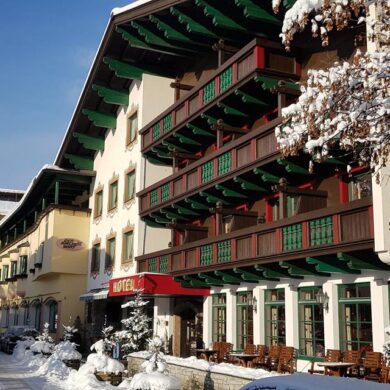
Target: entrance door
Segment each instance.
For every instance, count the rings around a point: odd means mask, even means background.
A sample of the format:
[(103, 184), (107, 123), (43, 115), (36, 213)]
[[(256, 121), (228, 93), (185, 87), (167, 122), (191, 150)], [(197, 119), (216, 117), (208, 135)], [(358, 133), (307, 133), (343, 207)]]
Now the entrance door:
[(186, 357), (190, 356), (195, 353), (196, 345), (196, 322), (195, 318), (196, 314), (192, 309), (187, 309), (181, 313), (180, 351), (180, 357)]

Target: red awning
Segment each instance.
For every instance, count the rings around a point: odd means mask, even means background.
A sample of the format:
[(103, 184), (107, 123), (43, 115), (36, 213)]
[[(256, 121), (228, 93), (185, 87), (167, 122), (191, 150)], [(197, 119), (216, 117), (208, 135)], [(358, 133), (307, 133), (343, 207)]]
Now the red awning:
[(138, 291), (142, 290), (142, 294), (161, 295), (169, 295), (206, 296), (210, 295), (210, 288), (183, 288), (180, 283), (174, 281), (173, 277), (171, 275), (150, 273), (142, 273), (131, 276), (109, 280), (109, 297), (120, 296), (133, 295)]

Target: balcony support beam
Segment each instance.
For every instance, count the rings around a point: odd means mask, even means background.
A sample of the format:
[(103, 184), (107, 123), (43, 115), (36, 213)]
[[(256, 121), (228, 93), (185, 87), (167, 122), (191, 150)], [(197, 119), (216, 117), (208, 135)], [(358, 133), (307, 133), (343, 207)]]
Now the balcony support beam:
[(362, 273), (358, 270), (351, 269), (345, 261), (346, 260), (338, 260), (337, 258), (321, 257), (316, 258), (312, 257), (307, 257), (306, 262), (315, 266), (316, 270), (319, 272), (329, 272), (333, 273), (352, 274), (359, 274)]
[(190, 198), (186, 198), (185, 201), (185, 202), (190, 204), (193, 209), (200, 210), (208, 210), (209, 208), (209, 206), (205, 205)]
[(239, 277), (235, 276), (228, 272), (224, 271), (217, 270), (215, 271), (214, 272), (215, 276), (220, 277), (221, 277), (224, 282), (230, 284), (234, 284), (239, 285), (242, 281), (243, 280)]
[(224, 199), (218, 197), (208, 193), (204, 191), (199, 192), (200, 196), (204, 197), (208, 203), (217, 204), (215, 203), (220, 202), (225, 205), (229, 205), (230, 203)]
[(117, 90), (103, 86), (95, 84), (92, 85), (92, 90), (96, 91), (100, 97), (102, 97), (105, 102), (109, 104), (117, 105), (121, 105), (128, 106), (129, 102), (129, 92), (125, 90)]
[(368, 258), (365, 256), (364, 260), (360, 258), (350, 254), (342, 252), (337, 253), (337, 258), (342, 261), (346, 262), (351, 269), (360, 270), (360, 269), (379, 270), (390, 270), (390, 266), (388, 266), (380, 261), (376, 255)]
[(74, 132), (72, 136), (78, 140), (80, 144), (82, 144), (85, 149), (97, 151), (104, 151), (105, 141), (105, 139), (101, 137), (98, 137), (81, 133), (75, 132)]
[(240, 184), (242, 189), (252, 191), (257, 191), (266, 192), (270, 191), (266, 188), (259, 185), (249, 181), (241, 178), (242, 177), (234, 177), (233, 180), (236, 183)]
[(83, 170), (93, 170), (93, 161), (92, 159), (71, 154), (65, 154), (64, 157), (72, 164), (78, 169)]
[(199, 273), (198, 276), (199, 278), (204, 279), (206, 283), (210, 286), (223, 286), (224, 282), (224, 281), (209, 274), (205, 273)]
[(272, 263), (268, 264), (259, 264), (255, 265), (255, 269), (259, 271), (262, 271), (264, 276), (267, 278), (288, 278), (303, 279), (303, 277), (301, 276), (291, 275), (288, 271), (281, 267), (276, 263)]
[(310, 171), (309, 173), (308, 169), (302, 167), (292, 162), (286, 160), (282, 158), (278, 158), (280, 159), (277, 159), (277, 163), (282, 166), (284, 166), (285, 170), (289, 173), (305, 175), (309, 176), (310, 175)]
[(244, 92), (238, 89), (237, 88), (234, 92), (236, 96), (240, 97), (242, 102), (246, 104), (250, 104), (262, 107), (265, 107), (269, 105), (265, 102), (256, 97), (253, 96), (246, 92)]
[(226, 187), (220, 184), (215, 185), (215, 187), (217, 190), (222, 191), (222, 192), (225, 197), (238, 198), (245, 199), (249, 198), (247, 196), (243, 194)]
[(87, 116), (90, 121), (97, 127), (100, 127), (110, 129), (115, 129), (116, 127), (116, 123), (117, 119), (115, 114), (104, 113), (97, 111), (89, 109), (84, 109), (83, 108), (82, 113)]
[(329, 273), (325, 273), (319, 272), (312, 266), (306, 263), (302, 263), (302, 261), (282, 261), (278, 263), (282, 268), (286, 268), (290, 274), (290, 275), (295, 276), (321, 276), (328, 277), (332, 275)]
[(275, 184), (279, 183), (280, 177), (277, 176), (273, 174), (269, 173), (264, 170), (259, 168), (255, 168), (253, 171), (255, 174), (260, 175), (263, 182), (268, 183), (275, 183)]

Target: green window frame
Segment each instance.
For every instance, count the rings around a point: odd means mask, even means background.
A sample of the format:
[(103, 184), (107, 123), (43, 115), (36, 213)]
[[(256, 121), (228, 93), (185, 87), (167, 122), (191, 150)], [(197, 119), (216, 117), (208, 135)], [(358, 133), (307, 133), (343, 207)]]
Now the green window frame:
[(95, 218), (102, 216), (103, 210), (103, 190), (100, 190), (96, 192), (95, 197)]
[(11, 272), (10, 276), (11, 278), (15, 276), (17, 273), (17, 261), (11, 261)]
[(115, 263), (116, 241), (116, 238), (114, 237), (107, 239), (106, 252), (106, 258), (105, 267), (106, 271), (108, 269), (114, 268), (113, 267)]
[(3, 269), (2, 281), (4, 281), (8, 278), (9, 270), (9, 265), (5, 265), (4, 264)]
[(134, 257), (134, 248), (133, 250), (134, 242), (134, 234), (133, 230), (130, 230), (123, 233), (123, 253), (122, 262), (124, 263), (133, 261)]
[(91, 266), (91, 273), (94, 273), (99, 272), (100, 268), (100, 263), (101, 247), (100, 243), (97, 243), (92, 246)]
[(127, 141), (127, 145), (131, 144), (132, 143), (136, 140), (137, 136), (138, 126), (138, 112), (135, 112), (135, 113), (129, 116), (128, 119), (128, 124)]
[(222, 341), (226, 341), (226, 294), (222, 293), (217, 294), (213, 294), (211, 298), (212, 298), (212, 342)]
[(111, 182), (109, 186), (109, 210), (113, 210), (113, 209), (117, 208), (118, 204), (118, 180), (114, 180), (116, 181)]
[(265, 339), (266, 345), (270, 346), (275, 345), (286, 345), (286, 331), (285, 324), (286, 326), (285, 315), (285, 291), (284, 287), (279, 289), (271, 289), (265, 290)]
[(299, 354), (304, 356), (319, 357), (323, 357), (325, 349), (324, 338), (324, 323), (323, 306), (316, 300), (317, 293), (323, 288), (316, 286), (314, 287), (304, 287), (298, 289), (298, 300), (299, 332)]
[(243, 350), (246, 344), (253, 344), (254, 340), (253, 335), (253, 295), (252, 291), (246, 291), (244, 292), (237, 292), (236, 301), (236, 315), (237, 337), (237, 349)]
[(136, 186), (136, 174), (135, 170), (132, 170), (126, 173), (125, 188), (125, 202), (132, 200), (135, 198)]
[(372, 351), (373, 346), (372, 329), (371, 293), (369, 283), (358, 283), (354, 284), (344, 284), (338, 286), (339, 301), (340, 331), (340, 347), (344, 350)]
[(27, 274), (27, 256), (25, 255), (19, 257), (19, 273), (22, 274)]

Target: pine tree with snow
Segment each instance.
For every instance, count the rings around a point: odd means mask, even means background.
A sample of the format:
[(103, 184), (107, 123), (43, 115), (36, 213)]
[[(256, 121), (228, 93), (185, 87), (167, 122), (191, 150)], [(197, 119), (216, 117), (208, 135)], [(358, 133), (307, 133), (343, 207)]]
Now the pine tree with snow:
[(75, 326), (69, 325), (68, 326), (64, 325), (63, 324), (64, 329), (63, 336), (64, 341), (72, 341), (74, 337), (74, 334), (78, 332), (78, 330)]
[(102, 337), (104, 353), (109, 354), (111, 354), (112, 350), (115, 345), (113, 326), (106, 326), (106, 322), (105, 320), (105, 324), (102, 329), (101, 333), (103, 338)]
[(120, 342), (123, 355), (125, 357), (130, 353), (144, 349), (148, 338), (151, 332), (149, 319), (146, 314), (144, 309), (148, 302), (143, 300), (140, 294), (137, 293), (134, 300), (130, 301), (121, 307), (124, 308), (128, 306), (131, 310), (129, 317), (121, 321), (123, 325), (124, 329), (115, 333), (115, 337), (118, 342)]
[(49, 324), (45, 322), (43, 330), (41, 334), (37, 336), (36, 341), (32, 344), (30, 348), (32, 352), (49, 354), (53, 352), (54, 346), (54, 342), (53, 338), (49, 335)]
[(49, 335), (49, 323), (44, 323), (44, 325), (43, 330), (41, 334), (37, 336), (37, 340), (49, 343), (54, 343), (54, 342), (53, 338)]

